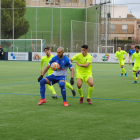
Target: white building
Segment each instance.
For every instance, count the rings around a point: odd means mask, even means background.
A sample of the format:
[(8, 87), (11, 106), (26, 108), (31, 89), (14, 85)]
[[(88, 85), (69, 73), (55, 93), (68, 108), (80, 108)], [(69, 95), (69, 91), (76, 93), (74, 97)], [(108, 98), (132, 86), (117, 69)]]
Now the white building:
[(105, 18), (106, 16), (106, 10), (108, 14), (109, 12), (111, 17), (112, 18), (127, 18), (127, 6), (104, 6), (106, 5), (102, 6), (101, 13), (101, 18)]

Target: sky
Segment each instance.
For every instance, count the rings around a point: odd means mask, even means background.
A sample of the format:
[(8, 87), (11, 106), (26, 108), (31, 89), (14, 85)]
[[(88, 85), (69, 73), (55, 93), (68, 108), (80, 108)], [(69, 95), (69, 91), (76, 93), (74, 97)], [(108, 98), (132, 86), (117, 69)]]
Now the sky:
[[(125, 6), (129, 7), (126, 9), (128, 9), (128, 13), (130, 13), (130, 11), (131, 11), (133, 15), (137, 18), (140, 18), (140, 0), (114, 0), (115, 5), (120, 6), (118, 5), (122, 6), (120, 5)], [(101, 3), (108, 1), (109, 1), (109, 0), (96, 0), (97, 5), (99, 2), (100, 4), (100, 1), (102, 2)], [(111, 0), (112, 2), (113, 4), (113, 0)]]

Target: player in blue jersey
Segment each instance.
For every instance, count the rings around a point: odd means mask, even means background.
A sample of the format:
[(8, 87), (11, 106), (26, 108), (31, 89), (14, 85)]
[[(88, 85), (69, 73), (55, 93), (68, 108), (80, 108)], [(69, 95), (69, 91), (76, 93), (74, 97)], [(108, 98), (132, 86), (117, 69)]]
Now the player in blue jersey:
[[(64, 55), (64, 49), (63, 47), (59, 47), (57, 50), (57, 55), (52, 58), (52, 59), (44, 70), (41, 76), (38, 78), (38, 82), (40, 82), (40, 90), (41, 98), (39, 103), (37, 104), (39, 105), (43, 105), (41, 104), (46, 103), (45, 94), (45, 84), (54, 85), (52, 84), (58, 83), (60, 88), (61, 88), (61, 93), (63, 98), (63, 102), (64, 106), (68, 106), (66, 99), (66, 95), (65, 82), (67, 74), (68, 67), (70, 69), (71, 73), (71, 78), (70, 82), (72, 86), (74, 83), (74, 70), (70, 60), (67, 56)], [(53, 62), (55, 62), (59, 63), (60, 67), (60, 69), (58, 70), (53, 72), (52, 75), (50, 75), (45, 78), (43, 78), (44, 75), (48, 70)]]
[[(133, 42), (131, 45), (131, 49), (129, 51), (129, 57), (128, 61), (130, 64), (130, 62), (132, 58), (133, 53), (135, 53), (135, 44)], [(134, 65), (135, 59), (132, 63), (132, 67), (134, 67)], [(138, 73), (136, 73), (136, 78), (138, 81)]]

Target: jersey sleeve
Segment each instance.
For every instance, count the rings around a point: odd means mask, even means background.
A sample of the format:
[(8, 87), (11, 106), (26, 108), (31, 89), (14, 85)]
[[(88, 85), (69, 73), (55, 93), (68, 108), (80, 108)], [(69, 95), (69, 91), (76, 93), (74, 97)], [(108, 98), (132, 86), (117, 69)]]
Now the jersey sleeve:
[(118, 56), (116, 51), (115, 55), (115, 59), (117, 59), (117, 55)]
[(134, 58), (134, 56), (135, 54), (132, 55), (131, 64), (133, 62)]
[(73, 66), (70, 60), (71, 59), (66, 60), (69, 62), (67, 62), (69, 69), (73, 68)]
[(128, 54), (125, 50), (124, 53), (126, 55), (125, 58), (126, 58)]
[(129, 55), (131, 55), (131, 51), (129, 49)]
[(87, 60), (88, 63), (92, 63), (92, 57), (90, 56)]
[(78, 56), (78, 54), (77, 54), (71, 58), (72, 61), (77, 60)]

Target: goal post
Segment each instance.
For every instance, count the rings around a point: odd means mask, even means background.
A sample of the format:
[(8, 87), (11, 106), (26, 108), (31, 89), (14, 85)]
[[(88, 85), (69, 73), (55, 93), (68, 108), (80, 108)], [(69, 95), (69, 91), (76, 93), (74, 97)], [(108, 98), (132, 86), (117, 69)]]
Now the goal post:
[(43, 48), (46, 47), (46, 40), (42, 39), (0, 39), (1, 45), (5, 52), (41, 52), (41, 58), (42, 56)]

